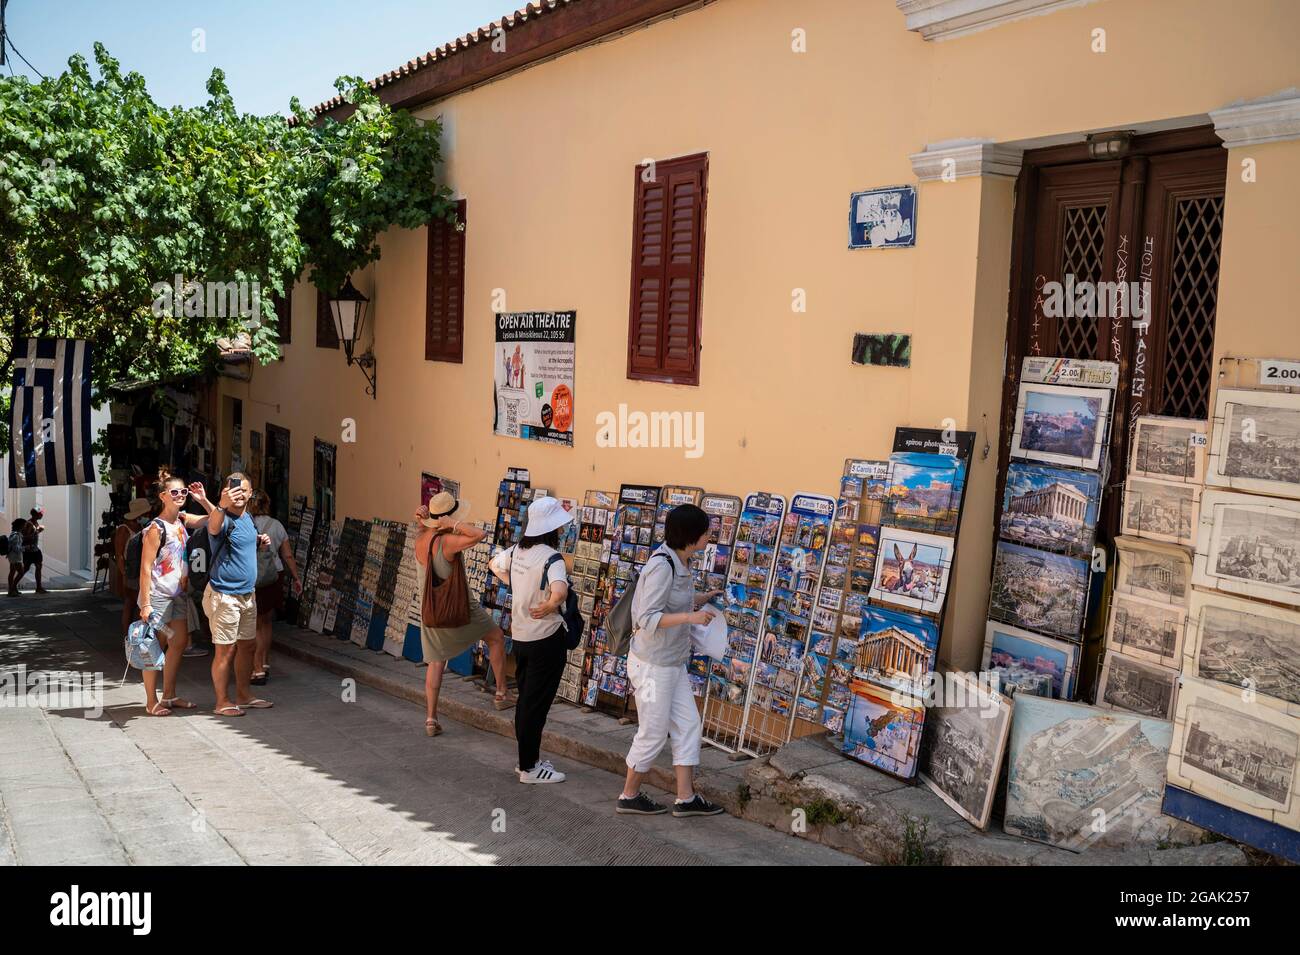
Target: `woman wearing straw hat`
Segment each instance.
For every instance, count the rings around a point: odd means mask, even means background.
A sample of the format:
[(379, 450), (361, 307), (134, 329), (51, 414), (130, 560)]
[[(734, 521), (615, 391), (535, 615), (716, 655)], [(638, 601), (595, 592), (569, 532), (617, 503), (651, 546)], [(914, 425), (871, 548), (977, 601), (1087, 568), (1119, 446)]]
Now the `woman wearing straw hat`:
[[(425, 688), (427, 717), (425, 727), (427, 736), (433, 737), (441, 734), (443, 730), (437, 718), (437, 707), (443, 674), (448, 660), (458, 656), (481, 640), (486, 642), (496, 685), (494, 704), (499, 711), (515, 706), (515, 700), (507, 692), (504, 634), (470, 592), (466, 581), (469, 620), (464, 626), (450, 628), (431, 627), (421, 624), (421, 638), (424, 660), (427, 665)], [(460, 505), (450, 493), (443, 491), (433, 496), (428, 503), (417, 510), (416, 516), (424, 528), (415, 538), (414, 553), (422, 571), (419, 575), (422, 599), (430, 560), (439, 580), (446, 581), (453, 573), (459, 555), (484, 540), (485, 532), (461, 519), (451, 517)]]

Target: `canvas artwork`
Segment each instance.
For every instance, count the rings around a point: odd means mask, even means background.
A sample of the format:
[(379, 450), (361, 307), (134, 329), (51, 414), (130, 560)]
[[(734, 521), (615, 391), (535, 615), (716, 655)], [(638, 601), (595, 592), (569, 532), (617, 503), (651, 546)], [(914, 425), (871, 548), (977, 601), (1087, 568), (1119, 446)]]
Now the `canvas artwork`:
[(1016, 419), (1012, 440), (1011, 456), (1094, 470), (1098, 468), (1104, 444), (1111, 397), (1110, 389), (1063, 386), (1023, 381), (1020, 386)]
[(1142, 416), (1137, 421), (1133, 433), (1128, 472), (1129, 476), (1196, 484), (1204, 483), (1205, 464), (1208, 442), (1206, 422), (1202, 420), (1155, 416)]
[(1100, 494), (1100, 476), (1095, 473), (1016, 461), (1012, 461), (1008, 468), (999, 533), (1003, 540), (1090, 560), (1094, 543)]
[(1182, 645), (1186, 619), (1184, 610), (1180, 605), (1149, 600), (1130, 594), (1116, 592), (1113, 596), (1106, 635), (1107, 647), (1112, 651), (1177, 669), (1182, 665)]
[(1300, 613), (1263, 603), (1200, 590), (1193, 592), (1188, 618), (1184, 671), (1190, 675), (1238, 689), (1251, 689), (1262, 698), (1275, 700), (1293, 716), (1300, 716)]
[(901, 452), (889, 455), (888, 490), (882, 524), (948, 535), (956, 534), (965, 476), (966, 462), (957, 456), (938, 454)]
[(914, 694), (919, 693), (924, 676), (933, 670), (939, 641), (938, 628), (934, 621), (919, 615), (869, 606), (863, 614), (860, 635), (852, 658), (853, 678), (861, 680), (868, 680)]
[(1005, 542), (998, 542), (990, 594), (990, 618), (1056, 636), (1078, 641), (1082, 627), (1090, 572), (1088, 562)]
[(1194, 541), (1201, 494), (1200, 486), (1129, 477), (1125, 485), (1121, 530), (1123, 534), (1171, 543), (1191, 545)]
[(1191, 553), (1183, 547), (1149, 541), (1120, 535), (1115, 541), (1117, 553), (1116, 593), (1127, 593), (1169, 603), (1185, 604), (1190, 590), (1191, 566)]
[(842, 751), (849, 757), (901, 778), (910, 779), (916, 774), (919, 749), (926, 710), (919, 700), (911, 701), (904, 696), (896, 702), (894, 691), (867, 681), (855, 680), (851, 684), (847, 712), (844, 718)]
[(954, 544), (952, 538), (892, 527), (881, 527), (876, 568), (869, 593), (870, 600), (920, 612), (936, 614), (941, 611), (946, 594)]
[(982, 665), (983, 671), (995, 673), (999, 679), (998, 686), (1003, 693), (1069, 699), (1073, 697), (1080, 647), (1072, 643), (1051, 638), (996, 621), (986, 623), (986, 636)]
[(1097, 846), (1126, 847), (1136, 842), (1154, 843), (1184, 825), (1160, 813), (1173, 725), (1169, 722), (1080, 704), (1017, 695), (1008, 749), (1009, 761), (1004, 829), (1007, 833), (1075, 851)]
[(944, 682), (956, 692), (953, 699), (928, 709), (920, 759), (920, 778), (946, 803), (979, 829), (987, 829), (1012, 717), (1012, 701), (1001, 694), (991, 693), (963, 674), (950, 672)]
[(1206, 490), (1201, 503), (1200, 528), (1193, 565), (1192, 582), (1197, 585), (1300, 607), (1300, 502), (1217, 490)]
[(1120, 653), (1107, 652), (1097, 691), (1097, 705), (1136, 713), (1154, 718), (1171, 720), (1173, 716), (1180, 670), (1148, 663)]
[(1291, 498), (1300, 498), (1300, 394), (1223, 388), (1216, 393), (1213, 432), (1205, 484)]
[(1174, 737), (1168, 761), (1169, 784), (1196, 793), (1223, 805), (1292, 829), (1300, 829), (1300, 799), (1296, 799), (1297, 767), (1300, 762), (1300, 727), (1295, 719), (1255, 700), (1245, 700), (1241, 691), (1185, 675), (1177, 704)]

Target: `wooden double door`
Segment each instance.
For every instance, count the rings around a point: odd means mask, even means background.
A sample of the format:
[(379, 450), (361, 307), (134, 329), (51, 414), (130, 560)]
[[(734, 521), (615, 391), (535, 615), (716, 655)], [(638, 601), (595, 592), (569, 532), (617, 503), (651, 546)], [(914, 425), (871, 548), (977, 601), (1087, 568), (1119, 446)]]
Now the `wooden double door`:
[[(1091, 160), (1084, 144), (1026, 152), (1018, 184), (1003, 409), (999, 488), (1005, 478), (1022, 360), (1028, 355), (1116, 361), (1120, 368), (1109, 447), (1111, 489), (1099, 519), (1100, 538), (1111, 538), (1118, 526), (1118, 486), (1125, 474), (1129, 439), (1137, 418), (1148, 413), (1206, 419), (1211, 385), (1227, 154), (1210, 126), (1133, 138), (1123, 158)], [(1050, 296), (1055, 282), (1067, 291), (1084, 283), (1121, 283), (1138, 293), (1149, 282), (1149, 298), (1127, 299), (1125, 314), (1099, 314), (1100, 307), (1064, 310)]]

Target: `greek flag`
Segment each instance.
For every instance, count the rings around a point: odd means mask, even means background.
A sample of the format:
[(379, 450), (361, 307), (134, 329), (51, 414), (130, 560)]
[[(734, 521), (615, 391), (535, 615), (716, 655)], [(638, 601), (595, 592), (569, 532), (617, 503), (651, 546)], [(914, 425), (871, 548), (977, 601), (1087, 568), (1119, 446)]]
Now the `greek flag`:
[(95, 481), (91, 443), (91, 345), (82, 340), (19, 338), (14, 340), (14, 372), (10, 427), (9, 470), (11, 488), (81, 484)]

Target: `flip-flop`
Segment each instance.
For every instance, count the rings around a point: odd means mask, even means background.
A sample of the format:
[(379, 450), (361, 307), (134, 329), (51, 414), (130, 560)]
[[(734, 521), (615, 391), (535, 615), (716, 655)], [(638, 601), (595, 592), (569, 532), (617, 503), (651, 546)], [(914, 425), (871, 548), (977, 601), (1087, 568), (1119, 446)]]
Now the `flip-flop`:
[(216, 709), (212, 712), (216, 715), (227, 717), (241, 717), (245, 715), (244, 711), (237, 706), (232, 705)]
[(260, 709), (265, 709), (273, 707), (273, 703), (269, 701), (258, 698), (245, 702), (238, 703), (238, 707)]
[(165, 717), (171, 715), (171, 710), (160, 702), (152, 707), (146, 705), (146, 713), (151, 716), (158, 717)]
[(494, 695), (494, 706), (496, 710), (506, 710), (514, 707), (517, 702), (517, 697), (507, 693), (503, 695)]
[(197, 709), (197, 704), (178, 697), (177, 698), (165, 699), (161, 701), (162, 705), (171, 709), (179, 709), (186, 710)]

